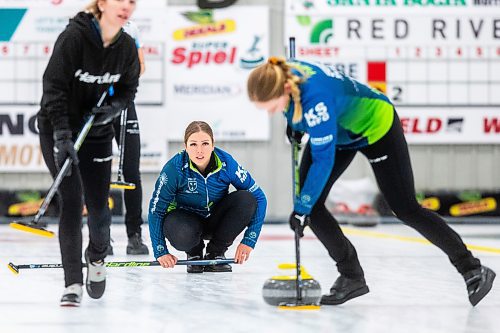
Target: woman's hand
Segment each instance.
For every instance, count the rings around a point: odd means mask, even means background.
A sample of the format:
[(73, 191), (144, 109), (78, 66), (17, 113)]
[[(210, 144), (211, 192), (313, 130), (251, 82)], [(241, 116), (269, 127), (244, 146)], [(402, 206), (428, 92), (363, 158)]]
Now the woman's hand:
[(240, 243), (237, 248), (235, 256), (235, 262), (239, 264), (243, 264), (245, 260), (246, 261), (247, 261), (250, 255), (250, 253), (253, 249), (250, 247), (244, 244)]
[(173, 268), (177, 262), (178, 258), (173, 255), (169, 254), (159, 257), (157, 260), (163, 268)]

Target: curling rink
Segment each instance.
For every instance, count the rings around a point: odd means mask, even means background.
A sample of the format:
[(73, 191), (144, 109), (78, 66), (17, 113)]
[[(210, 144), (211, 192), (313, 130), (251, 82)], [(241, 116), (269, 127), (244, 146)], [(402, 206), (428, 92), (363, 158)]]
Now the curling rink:
[[(25, 269), (16, 276), (7, 268), (7, 264), (61, 263), (57, 238), (44, 238), (14, 230), (3, 224), (0, 229), (0, 332), (52, 332), (147, 332), (265, 332), (418, 333), (500, 333), (500, 277), (496, 279), (492, 291), (474, 308), (469, 303), (463, 279), (438, 249), (428, 244), (413, 230), (400, 224), (384, 224), (369, 229), (344, 225), (344, 230), (357, 249), (365, 274), (370, 293), (337, 306), (323, 306), (318, 311), (297, 311), (283, 310), (267, 305), (262, 299), (261, 290), (265, 280), (275, 275), (285, 275), (289, 273), (276, 268), (279, 263), (293, 263), (295, 259), (293, 234), (286, 225), (264, 225), (260, 239), (248, 262), (243, 265), (233, 265), (233, 273), (187, 274), (185, 265), (168, 270), (157, 267), (129, 268), (108, 268), (107, 287), (103, 298), (96, 300), (89, 298), (85, 291), (80, 308), (65, 308), (58, 306), (64, 287), (62, 269)], [(452, 225), (485, 265), (500, 273), (500, 225)], [(327, 292), (337, 275), (333, 262), (308, 228), (301, 242), (302, 263), (311, 275), (321, 284), (323, 293)], [(127, 242), (124, 225), (113, 224), (112, 234), (115, 255), (108, 257), (108, 261), (153, 260), (152, 256), (126, 256), (125, 251)], [(143, 238), (150, 244), (147, 226), (143, 226)], [(232, 258), (235, 249), (234, 245), (225, 255)], [(170, 250), (181, 259), (185, 259), (185, 254)], [(88, 240), (86, 226), (84, 230), (84, 245)], [(49, 225), (49, 229), (56, 231), (56, 225)]]

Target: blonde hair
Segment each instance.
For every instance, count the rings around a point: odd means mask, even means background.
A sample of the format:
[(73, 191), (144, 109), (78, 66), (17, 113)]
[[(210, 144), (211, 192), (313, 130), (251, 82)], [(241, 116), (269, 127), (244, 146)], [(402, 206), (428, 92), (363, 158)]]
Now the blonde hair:
[(203, 132), (209, 135), (213, 145), (214, 141), (213, 132), (209, 124), (203, 121), (192, 121), (187, 127), (185, 131), (184, 138), (184, 143), (187, 144), (187, 142), (190, 136), (195, 133), (202, 132)]
[(93, 14), (99, 21), (102, 15), (102, 12), (99, 7), (97, 3), (101, 0), (92, 0), (85, 8), (86, 12)]
[(285, 84), (288, 83), (291, 89), (291, 93), (294, 104), (294, 112), (292, 122), (297, 123), (301, 121), (302, 117), (302, 109), (299, 84), (306, 79), (292, 73), (292, 68), (301, 71), (296, 67), (287, 63), (285, 59), (280, 57), (270, 57), (268, 62), (259, 66), (252, 71), (247, 82), (247, 90), (249, 98), (252, 102), (266, 102), (273, 99), (281, 97), (285, 94)]

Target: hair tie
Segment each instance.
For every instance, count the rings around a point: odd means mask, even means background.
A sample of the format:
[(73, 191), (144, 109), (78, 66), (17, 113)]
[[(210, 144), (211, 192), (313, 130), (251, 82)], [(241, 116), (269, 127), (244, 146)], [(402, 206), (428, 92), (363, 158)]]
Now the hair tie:
[(273, 65), (280, 65), (284, 63), (286, 61), (283, 58), (279, 57), (278, 57), (273, 56), (268, 59), (268, 63), (272, 64)]

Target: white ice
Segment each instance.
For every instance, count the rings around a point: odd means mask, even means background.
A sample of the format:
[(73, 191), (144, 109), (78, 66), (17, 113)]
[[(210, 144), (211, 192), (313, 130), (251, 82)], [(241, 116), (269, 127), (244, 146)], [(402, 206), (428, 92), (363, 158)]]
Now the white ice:
[[(60, 258), (57, 237), (50, 239), (28, 234), (0, 225), (0, 332), (76, 332), (110, 333), (115, 332), (266, 332), (419, 333), (447, 332), (460, 333), (487, 333), (500, 332), (500, 277), (489, 294), (477, 307), (472, 307), (468, 301), (464, 281), (441, 251), (430, 245), (419, 242), (420, 236), (411, 229), (402, 225), (382, 225), (372, 228), (345, 227), (346, 233), (356, 247), (365, 272), (370, 293), (339, 306), (323, 306), (317, 311), (284, 311), (267, 305), (262, 299), (261, 288), (267, 278), (286, 273), (277, 269), (279, 263), (293, 263), (295, 259), (293, 235), (286, 225), (265, 225), (260, 239), (248, 262), (243, 265), (233, 265), (233, 273), (219, 273), (187, 274), (183, 265), (170, 270), (157, 267), (133, 268), (108, 268), (107, 288), (103, 297), (96, 301), (85, 294), (80, 308), (63, 308), (58, 305), (64, 286), (62, 269), (39, 269), (23, 270), (16, 276), (7, 269), (7, 264), (60, 263)], [(454, 226), (467, 243), (474, 246), (473, 252), (489, 267), (500, 273), (500, 225)], [(301, 243), (302, 263), (327, 292), (337, 275), (335, 266), (318, 240), (309, 229)], [(112, 225), (115, 255), (107, 261), (153, 260), (152, 256), (125, 256), (126, 240), (124, 225)], [(143, 226), (144, 237), (149, 246), (147, 226)], [(234, 255), (234, 245), (227, 253), (228, 258)], [(185, 259), (185, 254), (171, 251), (181, 259)], [(86, 243), (87, 235), (85, 227), (84, 238)]]

